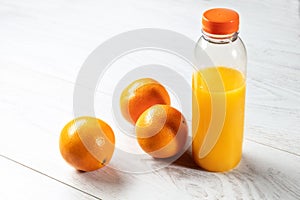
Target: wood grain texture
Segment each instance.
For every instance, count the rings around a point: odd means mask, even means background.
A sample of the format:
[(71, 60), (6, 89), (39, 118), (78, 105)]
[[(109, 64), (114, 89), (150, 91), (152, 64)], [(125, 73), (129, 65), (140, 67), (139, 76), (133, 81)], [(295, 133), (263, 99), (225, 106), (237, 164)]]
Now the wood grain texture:
[[(289, 108), (299, 114), (299, 67), (300, 60), (299, 37), (300, 32), (299, 25), (298, 1), (242, 1), (236, 2), (230, 1), (221, 3), (216, 1), (195, 2), (191, 1), (184, 2), (167, 0), (162, 2), (157, 0), (139, 2), (134, 0), (126, 1), (90, 1), (86, 2), (48, 1), (39, 2), (32, 0), (24, 2), (19, 0), (13, 1), (2, 0), (0, 5), (2, 19), (0, 23), (2, 28), (0, 42), (1, 66), (18, 66), (54, 76), (74, 83), (79, 69), (81, 65), (92, 50), (108, 38), (119, 33), (137, 28), (150, 27), (170, 29), (186, 35), (196, 41), (201, 34), (200, 25), (201, 14), (207, 7), (220, 6), (236, 8), (241, 14), (241, 35), (248, 48), (248, 78), (247, 107), (254, 105), (263, 107), (247, 115), (247, 126), (252, 128), (247, 133), (252, 140), (274, 146), (300, 155), (299, 140), (300, 129), (289, 126), (286, 122), (298, 120), (298, 116), (281, 114), (278, 118), (268, 120), (263, 126), (268, 128), (261, 133), (261, 128), (255, 124), (260, 118), (265, 119), (265, 115), (271, 116), (273, 107), (289, 112)], [(143, 62), (143, 57), (131, 61), (132, 66), (138, 66)], [(285, 140), (289, 137), (292, 143), (281, 144), (273, 141)], [(280, 126), (278, 132), (272, 128), (274, 124)], [(163, 64), (171, 64), (160, 59)], [(277, 140), (267, 140), (275, 136)], [(166, 9), (169, 12), (161, 12)], [(254, 110), (251, 106), (248, 110)]]
[[(263, 1), (231, 1), (221, 2), (214, 0), (209, 1), (149, 0), (76, 1), (47, 0), (43, 1), (0, 0), (0, 115), (1, 127), (0, 154), (23, 165), (12, 163), (0, 157), (0, 167), (8, 173), (0, 173), (1, 188), (0, 194), (7, 199), (19, 199), (18, 194), (9, 196), (14, 189), (14, 182), (9, 182), (11, 176), (14, 181), (18, 175), (24, 177), (16, 186), (20, 189), (20, 183), (28, 183), (25, 188), (31, 191), (36, 187), (41, 190), (32, 197), (37, 197), (51, 193), (48, 197), (78, 199), (95, 197), (106, 199), (294, 199), (300, 199), (300, 106), (299, 102), (300, 94), (300, 4), (298, 0), (276, 1), (271, 0)], [(246, 108), (245, 142), (242, 162), (237, 169), (227, 173), (211, 173), (203, 171), (195, 166), (188, 152), (170, 166), (150, 173), (132, 174), (116, 170), (120, 165), (131, 165), (130, 160), (121, 164), (118, 155), (114, 155), (110, 167), (90, 173), (77, 173), (62, 160), (58, 148), (58, 137), (61, 129), (73, 116), (73, 90), (77, 74), (86, 57), (101, 43), (114, 35), (133, 29), (149, 27), (169, 29), (183, 34), (196, 41), (201, 36), (201, 14), (205, 9), (222, 6), (237, 9), (241, 16), (241, 36), (246, 44), (248, 52), (248, 72)], [(140, 151), (136, 143), (131, 143), (123, 138), (122, 133), (112, 117), (111, 103), (113, 90), (117, 80), (133, 67), (151, 63), (156, 63), (175, 67), (188, 82), (190, 75), (189, 66), (180, 59), (154, 52), (145, 52), (126, 56), (114, 64), (112, 70), (107, 72), (95, 95), (95, 105), (96, 115), (111, 124), (117, 136), (117, 147), (133, 152)], [(159, 164), (148, 158), (145, 162), (155, 165)], [(31, 171), (21, 165), (29, 167), (47, 176)], [(184, 113), (190, 121), (192, 113)], [(93, 196), (88, 196), (78, 190), (83, 191)], [(48, 191), (45, 187), (55, 188)]]
[[(5, 68), (1, 69), (1, 78), (6, 84), (0, 91), (8, 95), (1, 97), (1, 113), (7, 113), (1, 116), (0, 121), (5, 122), (1, 127), (13, 135), (1, 131), (1, 137), (6, 139), (0, 141), (0, 152), (4, 155), (76, 188), (97, 197), (107, 199), (115, 198), (130, 199), (140, 199), (142, 194), (147, 194), (146, 199), (170, 199), (178, 197), (189, 199), (205, 198), (210, 199), (226, 198), (259, 199), (299, 199), (299, 163), (299, 156), (294, 155), (246, 140), (243, 159), (238, 169), (228, 173), (211, 173), (200, 170), (191, 159), (189, 153), (170, 166), (152, 173), (138, 174), (131, 174), (116, 170), (120, 164), (118, 159), (118, 155), (114, 155), (110, 167), (90, 173), (77, 173), (61, 159), (57, 144), (59, 133), (65, 122), (72, 118), (72, 105), (68, 104), (69, 99), (72, 99), (72, 92), (73, 84), (63, 80), (29, 70), (20, 69), (16, 67)], [(124, 148), (129, 145), (119, 140), (120, 132), (111, 117), (111, 111), (109, 106), (111, 102), (111, 96), (101, 93), (96, 93), (97, 107), (97, 115), (110, 123), (117, 134), (117, 148)], [(21, 73), (13, 76), (20, 81), (8, 83), (12, 72), (17, 70)], [(130, 158), (125, 164), (131, 165)], [(155, 164), (150, 158), (149, 162)], [(17, 120), (18, 125), (14, 126)]]
[[(180, 159), (166, 168), (149, 173), (137, 174), (125, 173), (114, 169), (120, 164), (118, 160), (112, 160), (110, 166), (100, 170), (89, 173), (79, 173), (66, 164), (59, 155), (58, 148), (55, 148), (58, 139), (49, 135), (40, 133), (40, 128), (34, 125), (21, 121), (18, 127), (11, 128), (14, 132), (18, 132), (24, 129), (32, 131), (18, 137), (18, 141), (12, 136), (7, 136), (5, 141), (1, 141), (1, 152), (13, 159), (33, 168), (71, 186), (97, 197), (107, 199), (139, 199), (142, 197), (146, 199), (172, 199), (176, 198), (189, 199), (197, 199), (201, 198), (214, 199), (226, 198), (231, 199), (298, 199), (300, 195), (299, 173), (300, 161), (299, 157), (294, 155), (277, 150), (249, 141), (245, 141), (243, 158), (238, 168), (228, 173), (212, 173), (203, 171), (196, 166), (191, 159), (189, 152)], [(126, 164), (130, 165), (132, 161), (128, 160)], [(33, 138), (36, 142), (32, 142)], [(43, 143), (36, 141), (44, 141)]]
[(42, 197), (44, 199), (60, 199), (62, 196), (65, 199), (96, 199), (96, 198), (77, 190), (70, 187), (66, 187), (63, 183), (59, 183), (59, 182), (48, 177), (43, 174), (40, 174), (33, 170), (13, 161), (0, 156), (0, 164), (1, 168), (0, 175), (1, 179), (0, 180), (0, 199), (39, 199)]

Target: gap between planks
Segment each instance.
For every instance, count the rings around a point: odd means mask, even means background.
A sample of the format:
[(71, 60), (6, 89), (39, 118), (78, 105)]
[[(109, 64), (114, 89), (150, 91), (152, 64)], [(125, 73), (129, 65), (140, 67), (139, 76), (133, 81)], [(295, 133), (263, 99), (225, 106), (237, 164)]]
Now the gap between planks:
[(13, 159), (8, 157), (1, 154), (0, 153), (0, 157), (4, 158), (5, 159), (15, 163), (16, 164), (17, 164), (26, 168), (43, 176), (47, 177), (64, 185), (71, 188), (83, 193), (98, 200), (102, 200), (102, 199), (98, 197), (87, 192), (73, 186), (60, 180), (50, 176), (38, 170), (24, 164)]

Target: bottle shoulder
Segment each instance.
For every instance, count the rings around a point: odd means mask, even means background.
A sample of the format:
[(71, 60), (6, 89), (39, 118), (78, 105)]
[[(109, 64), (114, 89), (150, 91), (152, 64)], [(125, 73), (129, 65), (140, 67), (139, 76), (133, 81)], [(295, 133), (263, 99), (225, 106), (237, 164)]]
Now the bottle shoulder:
[(234, 41), (218, 42), (207, 40), (205, 37), (201, 36), (196, 44), (196, 49), (204, 51), (207, 51), (207, 53), (214, 53), (220, 52), (226, 54), (233, 51), (238, 51), (240, 55), (241, 54), (247, 54), (245, 45), (241, 38), (239, 37), (237, 37)]
[(204, 37), (203, 35), (198, 39), (197, 44), (198, 45), (205, 44), (205, 46), (209, 46), (207, 45), (219, 47), (226, 46), (240, 46), (245, 47), (244, 43), (241, 38), (237, 36), (236, 38), (228, 38), (222, 39), (210, 38)]
[(240, 69), (241, 71), (245, 72), (246, 65), (247, 61), (247, 54), (245, 46), (241, 38), (237, 37), (234, 41), (220, 42), (218, 43), (207, 40), (204, 36), (201, 36), (198, 41), (195, 48), (195, 57), (197, 62), (200, 67), (211, 66), (211, 65), (216, 66), (226, 66)]

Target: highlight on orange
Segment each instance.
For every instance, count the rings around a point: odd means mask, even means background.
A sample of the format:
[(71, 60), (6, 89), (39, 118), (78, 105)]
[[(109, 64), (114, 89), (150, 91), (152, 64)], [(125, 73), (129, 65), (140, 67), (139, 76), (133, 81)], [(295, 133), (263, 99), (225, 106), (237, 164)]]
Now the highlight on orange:
[(123, 91), (120, 98), (120, 104), (121, 112), (124, 118), (131, 123), (135, 124), (139, 117), (145, 110), (154, 105), (159, 104), (163, 104), (170, 105), (170, 98), (168, 93), (164, 86), (155, 80), (150, 78), (143, 78), (135, 81), (128, 85)]
[(92, 117), (80, 117), (75, 119), (74, 119), (67, 123), (62, 130), (60, 135), (59, 144), (61, 154), (64, 159), (68, 163), (76, 169), (82, 171), (92, 171), (100, 168), (108, 164), (113, 154), (115, 146), (115, 138), (114, 133), (110, 126), (102, 120)]
[(135, 130), (138, 142), (140, 146), (144, 151), (150, 155), (155, 158), (166, 158), (171, 157), (182, 151), (184, 147), (187, 140), (188, 130), (187, 123), (184, 117), (181, 112), (174, 108), (168, 105), (154, 105), (145, 111), (139, 118), (136, 123)]

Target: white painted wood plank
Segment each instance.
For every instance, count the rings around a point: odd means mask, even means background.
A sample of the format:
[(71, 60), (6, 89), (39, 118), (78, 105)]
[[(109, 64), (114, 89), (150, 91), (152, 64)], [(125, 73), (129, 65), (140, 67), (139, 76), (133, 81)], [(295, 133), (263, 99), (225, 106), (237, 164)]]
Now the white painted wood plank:
[[(18, 126), (10, 124), (3, 125), (4, 130), (8, 130), (6, 126), (15, 133), (21, 132), (23, 133), (18, 135), (17, 140), (15, 135), (6, 136), (6, 140), (1, 140), (0, 145), (0, 152), (48, 175), (79, 189), (101, 198), (108, 199), (138, 199), (142, 198), (151, 199), (172, 199), (176, 198), (191, 199), (208, 198), (206, 199), (224, 198), (231, 199), (235, 198), (252, 199), (298, 199), (300, 196), (300, 170), (300, 157), (245, 140), (243, 159), (239, 167), (234, 171), (227, 173), (211, 173), (200, 170), (193, 164), (191, 159), (187, 156), (166, 168), (151, 173), (137, 174), (126, 173), (119, 171), (113, 169), (119, 166), (118, 160), (113, 160), (110, 166), (103, 169), (89, 173), (78, 173), (64, 162), (60, 156), (57, 145), (57, 137), (53, 135), (45, 134), (38, 127), (14, 118), (19, 121)], [(130, 165), (132, 161), (128, 160), (126, 164)]]
[[(1, 93), (7, 92), (5, 98), (1, 95), (0, 111), (5, 114), (0, 115), (0, 120), (3, 124), (0, 138), (6, 138), (0, 141), (0, 153), (7, 156), (50, 176), (100, 198), (109, 199), (140, 199), (147, 194), (146, 199), (164, 199), (180, 197), (189, 199), (206, 198), (210, 199), (219, 198), (241, 198), (280, 199), (299, 199), (300, 176), (299, 171), (300, 157), (245, 140), (244, 157), (239, 168), (227, 174), (208, 173), (197, 169), (188, 156), (168, 167), (152, 173), (140, 174), (132, 174), (114, 170), (124, 164), (131, 167), (131, 160), (124, 158), (127, 162), (121, 162), (117, 154), (113, 157), (110, 167), (90, 173), (78, 173), (65, 163), (59, 154), (58, 143), (59, 133), (64, 124), (72, 118), (72, 105), (67, 102), (72, 100), (72, 84), (61, 80), (30, 71), (21, 69), (19, 75), (11, 76), (11, 70), (16, 68), (12, 67), (8, 70), (1, 68), (2, 75), (1, 80), (5, 80)], [(109, 122), (116, 134), (117, 148), (125, 148), (132, 145), (120, 140), (121, 132), (111, 118), (110, 102), (110, 97), (97, 92), (96, 99), (99, 103), (97, 109), (97, 116)], [(155, 164), (150, 158), (145, 162)], [(17, 79), (21, 82), (15, 82), (13, 78)]]
[(38, 173), (19, 164), (0, 156), (0, 164), (1, 168), (0, 173), (0, 199), (6, 200), (37, 199), (68, 199), (72, 200), (77, 199), (98, 199), (71, 187), (50, 178), (44, 175)]
[(246, 111), (245, 128), (245, 137), (250, 140), (265, 144), (277, 148), (299, 155), (300, 151), (300, 106), (299, 101), (300, 95), (298, 94), (267, 83), (263, 83), (250, 79), (247, 85)]
[[(6, 95), (0, 97), (0, 107), (7, 108), (7, 112), (13, 112), (25, 119), (30, 123), (35, 124), (51, 134), (58, 134), (62, 126), (73, 117), (73, 90), (74, 84), (51, 76), (14, 66), (3, 66), (0, 70), (0, 77), (1, 83), (0, 87), (1, 93)], [(290, 152), (300, 155), (300, 125), (298, 122), (300, 118), (300, 111), (297, 94), (275, 88), (266, 84), (262, 87), (258, 86), (256, 81), (249, 79), (247, 98), (245, 138), (265, 144)], [(98, 116), (113, 125), (115, 124), (112, 113), (112, 97), (105, 94), (105, 98), (96, 96), (101, 95), (99, 91), (96, 95), (95, 106), (95, 111)], [(188, 112), (184, 115), (190, 120), (192, 114)], [(61, 120), (54, 117), (58, 115), (63, 116)], [(49, 122), (49, 116), (53, 120), (50, 127)], [(188, 96), (190, 91), (186, 91)], [(178, 109), (181, 106), (177, 105)]]
[[(0, 154), (8, 156), (35, 169), (85, 191), (105, 199), (132, 199), (147, 194), (146, 198), (166, 199), (176, 197), (216, 199), (216, 198), (293, 199), (299, 199), (299, 157), (300, 153), (299, 138), (300, 131), (299, 124), (300, 117), (299, 96), (300, 91), (299, 72), (300, 53), (299, 44), (299, 2), (295, 0), (283, 1), (227, 1), (222, 3), (215, 1), (181, 1), (165, 0), (139, 1), (135, 0), (123, 1), (78, 1), (70, 3), (66, 1), (0, 0), (0, 55), (0, 94), (0, 116), (3, 126), (0, 136)], [(80, 174), (71, 169), (60, 157), (57, 146), (59, 131), (66, 122), (72, 118), (72, 93), (75, 79), (81, 64), (95, 47), (113, 35), (136, 28), (153, 27), (170, 29), (184, 34), (196, 40), (200, 35), (201, 14), (206, 8), (218, 6), (233, 7), (241, 13), (241, 35), (247, 45), (249, 57), (247, 103), (244, 158), (239, 168), (227, 174), (216, 174), (199, 171), (191, 164), (188, 168), (174, 165), (151, 174), (131, 175), (108, 168), (90, 173)], [(96, 115), (111, 123), (116, 133), (121, 134), (111, 117), (110, 96), (96, 93)], [(132, 66), (142, 64), (145, 59), (141, 57), (128, 58), (125, 63)], [(166, 64), (171, 63), (153, 55), (148, 60)], [(116, 154), (112, 162), (112, 167), (120, 166)], [(103, 88), (102, 92), (111, 93), (110, 83)], [(123, 148), (128, 147), (125, 140), (117, 145)], [(276, 149), (250, 142), (252, 141), (271, 146)], [(177, 163), (190, 163), (190, 159), (182, 160)], [(138, 150), (134, 145), (130, 145), (133, 151)], [(180, 65), (180, 61), (175, 62)]]
[[(155, 0), (143, 2), (134, 0), (126, 1), (94, 1), (70, 3), (66, 1), (43, 1), (43, 4), (33, 0), (24, 2), (19, 0), (13, 1), (2, 0), (1, 12), (5, 20), (0, 21), (2, 29), (0, 41), (1, 45), (0, 49), (2, 60), (20, 64), (28, 68), (57, 76), (70, 81), (74, 81), (80, 66), (91, 51), (101, 43), (112, 36), (128, 30), (144, 27), (151, 27), (164, 28), (177, 31), (190, 37), (196, 41), (201, 36), (201, 13), (209, 7), (218, 6), (232, 7), (241, 13), (241, 35), (248, 47), (249, 63), (249, 78), (257, 78), (261, 81), (269, 81), (278, 86), (295, 91), (299, 93), (299, 82), (296, 75), (299, 71), (300, 52), (299, 47), (299, 21), (298, 4), (297, 0), (287, 1), (227, 1), (221, 3), (217, 1), (198, 1), (176, 2), (169, 0), (163, 2)], [(261, 69), (266, 69), (269, 73), (260, 73)], [(260, 64), (258, 69), (253, 70), (258, 63)]]
[[(200, 2), (196, 1), (176, 2), (168, 0), (163, 2), (155, 0), (143, 2), (132, 0), (126, 2), (120, 1), (94, 1), (70, 3), (66, 1), (46, 1), (40, 2), (32, 0), (24, 2), (19, 0), (12, 1), (2, 0), (0, 10), (1, 16), (4, 16), (0, 22), (2, 28), (0, 42), (1, 66), (18, 66), (54, 76), (74, 83), (78, 70), (90, 52), (98, 45), (113, 35), (136, 28), (147, 27), (153, 27), (164, 28), (177, 31), (197, 40), (200, 35), (201, 12), (209, 7), (218, 6), (233, 7), (241, 13), (241, 35), (247, 46), (249, 58), (248, 74), (247, 109), (247, 125), (250, 139), (295, 153), (299, 155), (300, 150), (299, 145), (300, 132), (298, 122), (300, 106), (298, 102), (300, 91), (299, 66), (300, 60), (299, 38), (300, 34), (298, 4), (297, 0), (289, 1), (229, 1), (221, 3), (216, 1), (210, 1)], [(108, 74), (108, 78), (100, 90), (111, 94), (114, 85), (110, 82), (112, 74), (116, 80), (127, 71), (120, 71), (126, 69), (125, 65), (134, 67), (142, 64), (153, 63), (163, 64), (184, 69), (188, 67), (177, 59), (163, 59), (155, 54), (147, 58), (137, 55), (129, 57), (124, 61), (114, 66), (120, 72)], [(187, 80), (191, 79), (187, 70), (183, 74)], [(70, 97), (66, 102), (71, 102)]]

